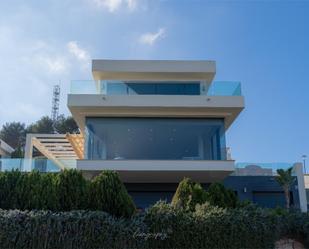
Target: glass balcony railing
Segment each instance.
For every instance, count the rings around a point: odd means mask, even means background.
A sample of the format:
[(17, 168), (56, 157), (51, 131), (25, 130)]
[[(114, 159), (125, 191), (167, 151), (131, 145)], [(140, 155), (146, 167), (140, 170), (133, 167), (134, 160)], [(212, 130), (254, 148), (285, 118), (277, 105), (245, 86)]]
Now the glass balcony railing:
[(236, 169), (233, 175), (242, 176), (273, 176), (277, 175), (277, 170), (279, 169), (283, 169), (285, 170), (291, 167), (293, 167), (294, 163), (285, 163), (281, 162), (277, 163), (257, 163), (239, 162), (241, 163), (236, 163)]
[(241, 86), (240, 82), (215, 81), (210, 84), (197, 81), (193, 82), (137, 82), (129, 81), (131, 82), (119, 81), (94, 81), (88, 80), (84, 81), (80, 80), (71, 81), (71, 87), (70, 94), (93, 94), (116, 95), (194, 95), (217, 96), (241, 96)]
[(4, 158), (0, 159), (0, 171), (10, 171), (14, 170), (25, 171), (37, 170), (41, 172), (59, 172), (60, 168), (50, 160), (46, 159), (33, 159), (13, 158)]

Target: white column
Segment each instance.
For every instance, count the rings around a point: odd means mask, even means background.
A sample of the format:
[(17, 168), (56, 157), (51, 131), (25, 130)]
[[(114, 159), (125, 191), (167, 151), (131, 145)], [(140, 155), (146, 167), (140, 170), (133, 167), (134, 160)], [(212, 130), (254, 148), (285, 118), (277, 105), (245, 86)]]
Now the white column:
[(26, 137), (25, 153), (24, 156), (23, 171), (30, 172), (32, 168), (32, 164), (33, 148), (33, 144), (32, 137), (33, 139), (33, 134), (27, 134)]
[(300, 204), (300, 208), (302, 212), (307, 212), (307, 202), (305, 186), (303, 170), (303, 166), (302, 163), (295, 163), (293, 166), (294, 171), (296, 175), (298, 184), (298, 189)]

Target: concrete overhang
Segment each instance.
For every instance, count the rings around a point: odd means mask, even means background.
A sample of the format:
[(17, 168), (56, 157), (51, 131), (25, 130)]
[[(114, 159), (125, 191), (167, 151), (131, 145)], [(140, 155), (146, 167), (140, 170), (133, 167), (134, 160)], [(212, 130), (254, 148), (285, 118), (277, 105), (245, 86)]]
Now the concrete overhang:
[(181, 81), (196, 80), (204, 80), (210, 82), (213, 80), (216, 72), (216, 65), (215, 61), (189, 61), (167, 60), (92, 60), (92, 72), (94, 80), (138, 80), (142, 81), (145, 80), (149, 81), (156, 80), (177, 80)]
[(158, 117), (191, 118), (224, 118), (226, 129), (232, 124), (244, 107), (244, 98), (241, 96), (182, 96), (160, 95), (141, 95), (111, 96), (92, 94), (72, 94), (68, 96), (68, 107), (83, 133), (84, 130), (86, 117)]
[(209, 160), (77, 160), (77, 169), (82, 171), (87, 178), (91, 178), (99, 174), (104, 170), (113, 170), (118, 172), (122, 181), (126, 183), (179, 183), (184, 177), (188, 177), (195, 181), (202, 183), (221, 181), (235, 170), (235, 164), (233, 160), (221, 161)]

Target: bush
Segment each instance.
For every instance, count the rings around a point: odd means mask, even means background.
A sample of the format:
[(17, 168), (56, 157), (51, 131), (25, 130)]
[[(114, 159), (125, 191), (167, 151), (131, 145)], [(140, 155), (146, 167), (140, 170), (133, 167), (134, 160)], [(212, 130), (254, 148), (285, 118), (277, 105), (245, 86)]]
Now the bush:
[(81, 172), (76, 170), (65, 170), (56, 176), (56, 188), (58, 201), (60, 209), (58, 210), (62, 211), (77, 210), (86, 209), (88, 205), (87, 202), (88, 188), (88, 184), (87, 180), (83, 177)]
[(238, 200), (236, 195), (232, 190), (225, 188), (224, 184), (218, 183), (212, 183), (207, 190), (206, 194), (206, 198), (208, 202), (212, 205), (213, 205), (225, 208), (234, 208), (237, 206)]
[(200, 184), (194, 182), (188, 178), (184, 178), (179, 184), (177, 189), (174, 195), (172, 200), (172, 204), (174, 207), (181, 208), (185, 210), (194, 211), (197, 204), (202, 204), (208, 202), (212, 205), (225, 208), (233, 208), (237, 207), (238, 203), (239, 203), (236, 194), (232, 190), (225, 188), (224, 184), (218, 183), (212, 183), (206, 191), (202, 188)]
[(54, 184), (54, 175), (50, 173), (46, 174), (42, 174), (37, 171), (34, 171), (30, 173), (24, 173), (20, 174), (19, 179), (15, 187), (15, 191), (17, 198), (17, 207), (22, 210), (41, 209), (47, 209), (56, 210), (57, 202)]
[(283, 210), (276, 209), (278, 210), (269, 210), (272, 215), (278, 218), (279, 218), (280, 230), (281, 237), (294, 239), (301, 242), (305, 244), (305, 248), (309, 248), (309, 213), (302, 213), (298, 211), (288, 211), (285, 209), (281, 209)]
[(174, 207), (181, 208), (185, 210), (194, 211), (196, 204), (201, 204), (205, 202), (206, 202), (206, 194), (204, 190), (199, 183), (194, 183), (191, 179), (187, 178), (184, 178), (179, 184), (177, 189), (174, 195), (172, 200), (172, 204)]
[(8, 211), (0, 210), (0, 247), (8, 249), (22, 249), (26, 248), (39, 249), (92, 249), (131, 248), (146, 248), (143, 241), (134, 239), (134, 235), (135, 231), (139, 231), (144, 232), (143, 228), (144, 226), (142, 220), (138, 218), (130, 220), (120, 218), (120, 219), (113, 217), (106, 213), (97, 211), (95, 212), (77, 211), (53, 213), (49, 211), (20, 211), (14, 210)]
[(237, 248), (273, 248), (275, 240), (279, 237), (278, 222), (267, 212), (261, 209), (227, 209), (221, 208), (207, 204), (197, 205), (195, 212), (186, 212), (185, 210), (176, 208), (171, 205), (161, 202), (150, 208), (147, 212), (145, 221), (148, 224), (150, 233), (156, 233), (160, 231), (165, 231), (168, 235), (168, 239), (160, 241), (152, 241), (151, 246), (154, 248)]
[(9, 172), (0, 172), (0, 208), (7, 209), (12, 209), (19, 208), (18, 203), (17, 205), (18, 198), (17, 194), (16, 189), (17, 184), (21, 177), (21, 172), (17, 171), (11, 171)]
[(17, 249), (29, 248), (36, 249), (103, 249), (134, 248), (139, 249), (162, 248), (212, 248), (216, 249), (261, 248), (274, 248), (275, 241), (285, 236), (304, 241), (307, 249), (309, 245), (309, 215), (300, 213), (277, 213), (251, 205), (241, 209), (230, 209), (213, 206), (206, 203), (196, 205), (196, 211), (192, 212), (177, 208), (164, 202), (159, 202), (140, 215), (135, 215), (130, 218), (117, 218), (101, 211), (75, 211), (67, 212), (33, 211), (0, 210), (0, 248)]
[(90, 191), (89, 196), (91, 209), (101, 210), (117, 216), (121, 216), (130, 217), (134, 213), (136, 209), (133, 201), (119, 177), (117, 172), (110, 171), (104, 171), (92, 181), (90, 185)]
[(0, 172), (0, 208), (5, 209), (10, 209), (31, 210), (35, 209), (57, 211), (61, 211), (82, 210), (86, 209), (106, 211), (117, 216), (123, 216), (130, 217), (135, 211), (135, 207), (133, 202), (119, 178), (117, 173), (109, 171), (105, 171), (91, 182), (85, 179), (79, 171), (75, 170), (66, 170), (59, 173), (40, 173), (36, 171), (28, 173), (22, 173), (17, 171), (7, 172)]

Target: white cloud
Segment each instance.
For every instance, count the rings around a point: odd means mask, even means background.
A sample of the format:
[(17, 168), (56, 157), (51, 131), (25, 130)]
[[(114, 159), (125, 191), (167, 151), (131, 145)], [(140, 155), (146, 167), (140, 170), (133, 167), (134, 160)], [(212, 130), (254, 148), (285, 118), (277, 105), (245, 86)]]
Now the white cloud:
[(160, 28), (157, 32), (153, 33), (148, 33), (142, 34), (139, 38), (139, 42), (143, 44), (152, 45), (156, 42), (166, 36), (166, 32), (164, 28)]
[(67, 47), (69, 52), (75, 56), (75, 57), (81, 61), (89, 60), (90, 58), (90, 57), (89, 53), (85, 50), (79, 47), (76, 41), (71, 41), (67, 43)]
[(69, 66), (67, 60), (66, 62), (66, 58), (64, 56), (60, 56), (52, 57), (48, 55), (39, 55), (35, 58), (34, 58), (36, 61), (44, 67), (51, 73), (57, 74), (66, 72)]
[(109, 12), (115, 12), (118, 8), (119, 10), (121, 3), (122, 5), (122, 0), (93, 0), (93, 1), (97, 6), (98, 7), (103, 8), (107, 8)]
[(136, 9), (137, 7), (137, 0), (126, 0), (126, 3), (129, 10), (132, 11)]
[(71, 54), (79, 60), (84, 68), (88, 68), (90, 64), (90, 56), (89, 52), (85, 50), (78, 46), (77, 42), (75, 41), (71, 41), (67, 43), (67, 48), (70, 54)]
[(100, 8), (104, 8), (108, 10), (110, 12), (115, 12), (121, 8), (121, 7), (125, 7), (129, 10), (132, 11), (136, 9), (137, 8), (138, 0), (92, 0), (95, 5)]
[(61, 90), (60, 113), (68, 114), (66, 103), (66, 95), (69, 91), (71, 78), (91, 78), (91, 69), (84, 70), (83, 66), (90, 65), (90, 57), (88, 52), (78, 46), (79, 44), (75, 42), (67, 43), (56, 42), (51, 40), (38, 40), (28, 36), (22, 27), (10, 23), (5, 25), (0, 22), (0, 52), (1, 56), (0, 65), (0, 73), (2, 80), (0, 83), (0, 90), (1, 94), (0, 101), (0, 128), (4, 122), (18, 121), (30, 123), (45, 115), (50, 115), (52, 88), (55, 84), (61, 84)]

